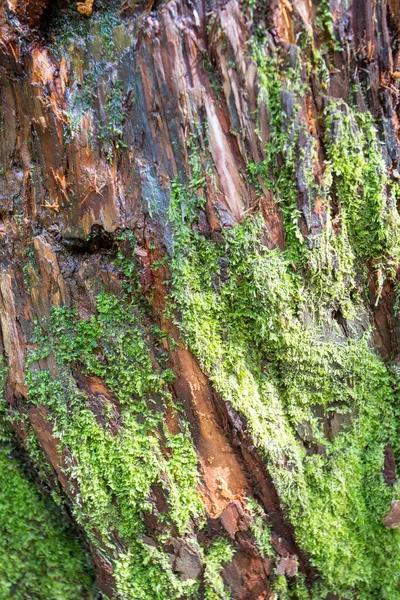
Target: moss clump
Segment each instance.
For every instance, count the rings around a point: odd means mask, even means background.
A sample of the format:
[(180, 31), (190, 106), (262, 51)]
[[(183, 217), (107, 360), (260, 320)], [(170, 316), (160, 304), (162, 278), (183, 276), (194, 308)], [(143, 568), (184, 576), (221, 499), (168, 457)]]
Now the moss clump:
[(12, 447), (7, 443), (2, 442), (0, 446), (0, 550), (2, 557), (0, 569), (0, 597), (21, 600), (32, 598), (47, 600), (64, 600), (89, 599), (95, 597), (92, 591), (92, 578), (87, 559), (72, 527), (65, 524), (65, 517), (50, 500), (44, 500), (31, 482), (23, 475), (17, 462), (12, 456)]
[[(337, 100), (331, 100), (324, 112), (320, 125), (324, 132), (324, 145), (327, 158), (323, 176), (317, 178), (314, 173), (317, 162), (316, 143), (301, 115), (305, 111), (304, 96), (311, 93), (304, 80), (300, 65), (307, 64), (307, 59), (297, 57), (294, 67), (290, 66), (288, 58), (283, 61), (284, 69), (280, 68), (278, 57), (270, 56), (263, 41), (253, 41), (252, 56), (258, 67), (260, 85), (259, 103), (265, 103), (269, 112), (270, 138), (265, 147), (266, 158), (261, 162), (248, 164), (249, 179), (257, 184), (260, 178), (274, 193), (275, 199), (281, 206), (284, 218), (287, 256), (307, 274), (303, 282), (311, 281), (314, 296), (318, 295), (319, 305), (323, 303), (342, 310), (348, 316), (354, 316), (354, 298), (359, 292), (355, 283), (356, 275), (355, 259), (373, 264), (381, 284), (387, 274), (392, 277), (399, 262), (400, 234), (400, 219), (395, 205), (399, 186), (390, 181), (383, 156), (376, 126), (371, 115)], [(320, 232), (314, 233), (310, 223), (317, 218), (315, 208), (318, 201), (319, 205)], [(305, 219), (310, 231), (306, 237), (302, 232), (300, 226)]]
[(234, 550), (227, 540), (223, 538), (219, 538), (209, 547), (205, 560), (205, 572), (204, 576), (205, 584), (205, 600), (229, 600), (230, 596), (226, 589), (221, 575), (221, 571), (224, 565), (232, 560)]
[(325, 111), (325, 144), (328, 158), (326, 178), (330, 178), (341, 208), (341, 220), (347, 225), (351, 243), (357, 255), (367, 261), (373, 259), (379, 260), (390, 259), (397, 262), (400, 248), (400, 220), (397, 212), (395, 199), (391, 193), (386, 166), (381, 152), (376, 130), (372, 117), (369, 113), (361, 113), (338, 101), (331, 103)]
[[(194, 596), (199, 584), (195, 580), (181, 581), (173, 571), (163, 546), (173, 534), (186, 535), (202, 523), (203, 509), (197, 490), (198, 479), (197, 458), (187, 426), (173, 405), (167, 386), (172, 374), (169, 370), (155, 367), (145, 340), (146, 333), (139, 324), (139, 314), (123, 294), (118, 297), (102, 293), (97, 298), (97, 314), (87, 321), (79, 319), (75, 309), (55, 308), (45, 331), (38, 328), (36, 334), (38, 349), (30, 355), (26, 377), (31, 402), (49, 409), (55, 434), (71, 457), (67, 472), (79, 491), (74, 507), (74, 514), (93, 542), (107, 554), (114, 564), (117, 590), (121, 597), (143, 599), (152, 598), (162, 600)], [(89, 375), (101, 376), (120, 406), (117, 411), (109, 399), (103, 399), (94, 410), (87, 395), (78, 389), (71, 373), (71, 365)], [(164, 525), (163, 537), (149, 545), (144, 539), (146, 530), (143, 516), (157, 510), (151, 500), (153, 486), (161, 487), (169, 505), (166, 513), (157, 512), (157, 520)], [(165, 411), (168, 406), (174, 410), (181, 426), (181, 433), (171, 434), (164, 425)], [(59, 371), (55, 377), (47, 370), (38, 369), (36, 361), (50, 354), (54, 355)], [(123, 542), (115, 542), (115, 535)]]
[[(279, 72), (277, 58), (268, 56), (262, 43), (253, 45), (253, 58), (257, 64), (260, 80), (260, 90), (259, 103), (266, 103), (270, 117), (270, 140), (265, 148), (266, 158), (261, 162), (248, 164), (249, 180), (263, 191), (259, 186), (260, 180), (269, 188), (273, 190), (275, 199), (282, 209), (285, 229), (286, 257), (302, 270), (304, 288), (311, 287), (309, 309), (318, 317), (326, 308), (339, 309), (345, 316), (355, 317), (354, 297), (359, 293), (356, 283), (355, 252), (350, 242), (346, 221), (341, 221), (340, 233), (331, 213), (331, 190), (333, 186), (332, 170), (327, 169), (323, 181), (317, 181), (314, 175), (314, 167), (317, 162), (316, 145), (304, 122), (299, 116), (304, 100), (305, 87), (301, 80), (298, 70), (291, 68), (291, 77), (284, 79)], [(301, 187), (304, 199), (303, 213), (307, 213), (309, 220), (318, 202), (322, 208), (321, 225), (322, 233), (310, 233), (306, 238), (300, 228), (302, 216), (299, 206), (299, 187)], [(283, 96), (288, 104), (284, 112)], [(304, 61), (297, 59), (297, 66)]]
[[(397, 534), (384, 528), (381, 522), (399, 491), (386, 485), (382, 476), (384, 447), (389, 439), (398, 454), (398, 407), (391, 374), (377, 355), (371, 350), (368, 335), (346, 338), (337, 324), (325, 320), (324, 332), (311, 320), (306, 326), (304, 316), (316, 299), (312, 297), (312, 286), (306, 285), (301, 272), (293, 273), (290, 256), (277, 250), (268, 250), (261, 242), (263, 225), (259, 218), (248, 218), (223, 235), (224, 241), (212, 242), (204, 238), (195, 226), (196, 218), (183, 216), (182, 204), (196, 205), (200, 201), (187, 197), (197, 192), (174, 183), (170, 214), (174, 232), (174, 254), (172, 262), (173, 295), (181, 315), (180, 327), (188, 343), (198, 357), (219, 393), (244, 416), (255, 444), (264, 456), (278, 492), (295, 527), (298, 542), (311, 555), (313, 564), (319, 568), (324, 578), (324, 585), (319, 592), (322, 599), (329, 591), (350, 597), (400, 599), (399, 587), (400, 581), (393, 566), (400, 554), (400, 539)], [(333, 414), (346, 416), (338, 434), (326, 436), (321, 418), (328, 420)]]
[[(276, 201), (280, 204), (284, 218), (286, 243), (292, 260), (301, 261), (305, 250), (305, 241), (300, 229), (300, 212), (297, 201), (298, 194), (295, 181), (296, 177), (296, 171), (299, 167), (298, 160), (299, 153), (306, 157), (304, 150), (298, 147), (298, 143), (300, 131), (306, 135), (304, 126), (297, 117), (298, 104), (296, 100), (296, 94), (301, 96), (303, 91), (299, 80), (299, 74), (291, 68), (292, 77), (286, 81), (288, 87), (284, 88), (278, 71), (276, 58), (270, 57), (266, 54), (262, 44), (255, 44), (253, 48), (253, 57), (259, 68), (260, 88), (259, 103), (264, 102), (268, 108), (271, 126), (270, 135), (270, 143), (265, 147), (266, 158), (259, 163), (248, 163), (248, 172), (251, 179), (255, 183), (257, 178), (261, 178), (268, 187), (273, 190)], [(285, 115), (282, 105), (282, 89), (288, 92), (288, 96), (293, 104), (291, 116)], [(307, 136), (311, 142), (311, 137)]]
[(251, 517), (250, 528), (254, 537), (256, 545), (261, 555), (261, 556), (275, 558), (275, 552), (272, 546), (271, 539), (272, 531), (266, 519), (266, 516), (264, 511), (254, 498), (248, 498), (248, 510)]
[(78, 598), (89, 600), (94, 599), (93, 584), (93, 575), (86, 555), (75, 531), (59, 508), (48, 498), (42, 496), (32, 481), (28, 479), (21, 468), (12, 445), (12, 438), (7, 425), (6, 416), (4, 412), (0, 416), (0, 551), (2, 558), (0, 564), (0, 597), (21, 600), (32, 598), (40, 600), (74, 600)]

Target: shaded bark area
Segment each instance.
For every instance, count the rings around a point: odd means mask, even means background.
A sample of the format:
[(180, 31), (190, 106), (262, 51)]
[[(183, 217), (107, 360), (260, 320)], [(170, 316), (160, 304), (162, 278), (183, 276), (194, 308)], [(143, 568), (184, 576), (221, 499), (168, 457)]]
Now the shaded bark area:
[[(128, 277), (117, 257), (128, 257), (138, 273), (139, 293), (147, 302), (139, 322), (156, 372), (162, 352), (167, 352), (166, 365), (176, 376), (167, 388), (188, 421), (199, 465), (199, 491), (207, 523), (202, 529), (193, 518), (189, 534), (181, 535), (173, 527), (166, 542), (157, 540), (164, 531), (161, 516), (170, 510), (168, 494), (161, 486), (152, 485), (149, 511), (144, 516), (143, 543), (151, 548), (159, 544), (180, 581), (199, 578), (198, 598), (208, 597), (204, 558), (195, 553), (194, 539), (206, 552), (221, 535), (234, 545), (233, 559), (220, 571), (233, 600), (265, 600), (276, 597), (273, 585), (280, 574), (293, 583), (300, 572), (309, 588), (320, 578), (317, 570), (299, 544), (269, 472), (268, 463), (251, 438), (245, 418), (218, 394), (194, 355), (181, 339), (178, 314), (169, 315), (171, 232), (168, 211), (173, 180), (191, 186), (196, 159), (205, 173), (201, 193), (204, 201), (196, 227), (211, 244), (223, 239), (223, 234), (250, 214), (260, 213), (265, 221), (265, 246), (285, 251), (289, 244), (283, 211), (264, 179), (248, 177), (247, 165), (264, 161), (273, 121), (267, 99), (259, 98), (259, 72), (248, 48), (257, 28), (265, 34), (269, 50), (294, 70), (302, 38), (309, 37), (322, 55), (331, 76), (326, 84), (314, 69), (300, 66), (300, 79), (310, 84), (301, 101), (283, 93), (282, 104), (288, 121), (295, 113), (300, 134), (296, 142), (296, 190), (299, 230), (310, 246), (327, 227), (327, 207), (319, 197), (315, 197), (304, 175), (308, 163), (316, 181), (322, 180), (327, 157), (321, 118), (331, 99), (352, 103), (362, 112), (368, 109), (377, 120), (385, 163), (393, 181), (399, 180), (398, 105), (400, 71), (400, 15), (396, 1), (312, 2), (298, 0), (242, 5), (236, 0), (218, 2), (175, 0), (149, 6), (99, 2), (78, 11), (75, 4), (32, 2), (3, 2), (0, 8), (0, 299), (1, 345), (8, 364), (5, 397), (15, 431), (24, 443), (32, 430), (54, 475), (47, 485), (61, 485), (66, 505), (74, 507), (80, 496), (79, 483), (73, 476), (75, 459), (57, 436), (57, 425), (47, 407), (32, 403), (26, 381), (27, 355), (38, 345), (32, 336), (35, 321), (48, 331), (53, 307), (77, 307), (77, 319), (89, 321), (97, 312), (96, 299), (102, 292), (122, 298)], [(359, 328), (374, 327), (374, 340), (386, 360), (394, 360), (399, 352), (395, 296), (396, 276), (384, 279), (371, 258), (365, 265), (369, 273), (368, 303)], [(111, 433), (116, 436), (121, 428), (121, 401), (100, 376), (87, 373), (77, 359), (71, 366), (73, 381), (99, 424), (104, 426), (104, 406), (111, 412)], [(97, 572), (98, 587), (106, 597), (129, 598), (115, 587), (115, 557), (98, 532), (90, 537), (90, 549)], [(251, 495), (262, 506), (271, 530), (272, 559), (258, 548), (247, 498)], [(179, 414), (160, 404), (167, 433), (173, 435), (185, 431)], [(52, 354), (39, 362), (56, 380), (61, 373)], [(128, 545), (118, 530), (111, 532), (113, 546), (123, 553)], [(327, 437), (333, 437), (342, 425), (324, 418)], [(346, 331), (348, 324), (339, 309), (329, 317)], [(122, 234), (129, 230), (135, 234), (134, 248), (128, 248)], [(165, 333), (160, 344), (153, 339), (155, 326)], [(333, 198), (332, 213), (340, 211), (341, 197)], [(164, 433), (159, 433), (161, 448), (169, 455)], [(304, 51), (313, 64), (311, 48)]]

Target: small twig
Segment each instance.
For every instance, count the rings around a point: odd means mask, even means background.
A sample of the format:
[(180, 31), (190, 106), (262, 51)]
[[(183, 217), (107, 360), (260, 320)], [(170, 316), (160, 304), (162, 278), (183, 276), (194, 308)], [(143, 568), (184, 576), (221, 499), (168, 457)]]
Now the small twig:
[(59, 212), (59, 208), (58, 199), (56, 199), (56, 201), (52, 204), (50, 204), (46, 202), (44, 202), (46, 203), (41, 205), (42, 207), (49, 208), (53, 210), (58, 213)]

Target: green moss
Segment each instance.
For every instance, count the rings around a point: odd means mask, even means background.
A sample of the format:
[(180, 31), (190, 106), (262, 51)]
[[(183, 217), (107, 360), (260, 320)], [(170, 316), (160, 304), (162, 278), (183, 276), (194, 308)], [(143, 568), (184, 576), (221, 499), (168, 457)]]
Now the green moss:
[(25, 251), (25, 257), (26, 261), (23, 267), (23, 272), (24, 282), (27, 289), (30, 290), (32, 284), (31, 279), (33, 275), (33, 279), (34, 278), (38, 277), (37, 267), (34, 254), (34, 250), (32, 246), (28, 246)]
[[(55, 308), (45, 331), (37, 329), (38, 350), (31, 354), (26, 375), (30, 401), (48, 408), (53, 422), (54, 434), (71, 457), (67, 473), (79, 490), (74, 507), (74, 514), (89, 536), (112, 560), (116, 574), (117, 589), (121, 597), (143, 599), (168, 599), (194, 596), (198, 586), (197, 581), (181, 581), (172, 569), (162, 543), (153, 546), (145, 543), (144, 515), (156, 510), (151, 501), (152, 485), (161, 488), (167, 500), (168, 512), (158, 514), (158, 519), (165, 525), (164, 543), (177, 527), (179, 535), (186, 535), (203, 521), (203, 509), (197, 490), (198, 481), (197, 458), (188, 429), (182, 416), (177, 415), (181, 423), (181, 433), (172, 434), (167, 431), (164, 422), (165, 409), (169, 406), (176, 412), (167, 385), (171, 380), (172, 371), (155, 367), (146, 342), (146, 332), (140, 325), (138, 309), (129, 304), (124, 295), (117, 297), (102, 293), (97, 298), (97, 314), (87, 321), (79, 319), (75, 309)], [(90, 399), (78, 389), (70, 368), (79, 364), (85, 373), (102, 377), (120, 405), (118, 409), (103, 397), (91, 411)], [(56, 359), (58, 371), (54, 377), (49, 371), (38, 369), (36, 361), (51, 353)], [(123, 542), (124, 548), (114, 542), (116, 533)]]
[[(295, 528), (296, 537), (322, 575), (323, 580), (314, 597), (325, 598), (329, 591), (351, 599), (400, 599), (396, 562), (400, 549), (398, 532), (389, 531), (381, 524), (399, 490), (385, 484), (382, 474), (384, 446), (389, 440), (400, 457), (398, 430), (398, 391), (392, 374), (373, 350), (369, 333), (360, 336), (356, 318), (367, 313), (363, 303), (364, 262), (373, 262), (382, 282), (397, 266), (399, 220), (395, 204), (396, 190), (389, 180), (372, 117), (338, 102), (332, 102), (324, 113), (325, 143), (328, 158), (322, 182), (314, 177), (315, 145), (298, 114), (305, 88), (295, 71), (288, 78), (286, 62), (280, 73), (278, 61), (258, 42), (252, 49), (259, 73), (261, 99), (269, 111), (270, 135), (264, 162), (248, 165), (249, 178), (256, 188), (260, 181), (272, 189), (285, 217), (286, 251), (268, 250), (260, 241), (265, 234), (260, 217), (247, 218), (216, 242), (204, 239), (196, 226), (196, 213), (204, 200), (197, 186), (173, 183), (170, 216), (173, 228), (172, 286), (182, 333), (222, 397), (243, 415), (253, 442), (264, 457), (280, 497)], [(300, 230), (299, 175), (304, 185), (311, 213), (317, 198), (326, 209), (320, 235), (304, 238)], [(349, 320), (347, 335), (329, 315), (336, 309)], [(283, 110), (283, 96), (293, 107), (292, 114)], [(333, 418), (338, 425), (327, 434), (326, 425)], [(299, 147), (299, 138), (306, 141), (306, 155)], [(297, 594), (305, 594), (299, 583)]]
[(21, 471), (16, 460), (12, 458), (12, 446), (2, 443), (0, 447), (0, 479), (1, 483), (0, 504), (0, 550), (2, 557), (0, 569), (0, 597), (21, 600), (32, 598), (47, 600), (76, 600), (76, 598), (95, 598), (91, 592), (92, 580), (87, 560), (72, 528), (65, 524), (65, 516), (60, 513), (52, 502), (43, 500), (32, 483), (27, 480)]
[(107, 96), (107, 101), (104, 107), (105, 116), (100, 125), (100, 134), (97, 139), (104, 141), (108, 147), (108, 159), (111, 164), (115, 153), (126, 147), (125, 143), (123, 142), (124, 126), (126, 116), (127, 106), (124, 106), (123, 102), (125, 98), (123, 92), (122, 82), (118, 81), (113, 84)]
[(308, 307), (311, 313), (315, 313), (316, 320), (330, 309), (339, 309), (345, 318), (354, 319), (360, 310), (361, 298), (363, 291), (356, 268), (356, 258), (348, 236), (346, 224), (342, 222), (340, 233), (334, 231), (330, 208), (328, 206), (323, 230), (315, 246), (306, 253), (306, 259), (302, 267), (304, 275), (303, 279), (304, 293), (308, 295)]
[[(318, 286), (317, 299), (304, 279), (306, 271), (293, 272), (290, 254), (268, 249), (261, 244), (262, 224), (258, 218), (248, 218), (223, 235), (225, 241), (213, 242), (205, 239), (193, 225), (195, 218), (182, 218), (182, 205), (189, 201), (195, 207), (197, 200), (187, 198), (193, 191), (174, 183), (170, 214), (174, 230), (174, 254), (172, 264), (173, 295), (181, 316), (179, 323), (183, 334), (219, 393), (244, 416), (253, 441), (265, 459), (281, 499), (295, 528), (298, 542), (311, 556), (312, 562), (323, 574), (326, 587), (321, 590), (322, 598), (329, 591), (354, 599), (358, 593), (365, 600), (380, 597), (392, 600), (399, 597), (399, 581), (392, 567), (400, 551), (398, 533), (383, 528), (382, 521), (398, 491), (386, 485), (382, 476), (384, 446), (389, 439), (398, 453), (398, 407), (391, 374), (371, 348), (368, 336), (346, 338), (338, 326), (326, 320), (324, 332), (314, 322), (303, 318), (323, 294), (322, 285)], [(335, 414), (348, 414), (342, 429), (336, 437), (326, 437), (320, 417)], [(310, 442), (298, 439), (302, 428), (309, 431)], [(326, 291), (324, 300), (328, 305), (330, 291)], [(221, 277), (222, 262), (225, 276)]]
[[(334, 16), (330, 8), (329, 0), (319, 0), (316, 4), (316, 17), (317, 15), (316, 23), (316, 27), (320, 28), (325, 35), (333, 50), (337, 51), (339, 52), (343, 50), (340, 40), (336, 37), (334, 27)], [(347, 1), (343, 4), (347, 6)]]
[(205, 600), (230, 600), (230, 595), (226, 589), (221, 575), (221, 571), (224, 565), (232, 560), (234, 550), (227, 540), (223, 538), (218, 538), (209, 548), (205, 558), (205, 572), (204, 576), (205, 584)]
[[(269, 57), (262, 44), (258, 43), (253, 46), (253, 59), (258, 67), (260, 86), (259, 103), (264, 102), (268, 108), (270, 123), (270, 139), (265, 148), (266, 157), (261, 163), (248, 163), (248, 170), (251, 180), (261, 178), (266, 186), (273, 190), (275, 199), (280, 205), (284, 216), (285, 236), (288, 252), (292, 260), (301, 261), (305, 251), (305, 240), (300, 230), (300, 212), (297, 201), (296, 174), (301, 168), (304, 170), (303, 176), (305, 180), (310, 179), (307, 169), (312, 171), (312, 167), (306, 163), (311, 149), (299, 147), (298, 142), (300, 133), (313, 144), (313, 140), (297, 117), (297, 113), (299, 106), (298, 102), (303, 95), (303, 87), (298, 70), (287, 65), (288, 77), (286, 81), (281, 78), (278, 68), (278, 57)], [(288, 117), (284, 113), (282, 103), (282, 93), (284, 89), (293, 104), (292, 116)], [(311, 181), (310, 192), (312, 196), (317, 196), (315, 187)], [(303, 167), (299, 166), (299, 155), (303, 156)]]
[[(204, 157), (192, 150), (192, 181), (186, 185), (173, 181), (170, 217), (173, 230), (172, 288), (182, 334), (223, 398), (245, 417), (247, 429), (267, 465), (300, 543), (323, 576), (314, 597), (325, 598), (329, 591), (353, 600), (400, 599), (400, 533), (383, 528), (382, 521), (399, 490), (386, 485), (382, 476), (384, 446), (389, 440), (400, 457), (398, 429), (398, 390), (394, 375), (373, 351), (369, 333), (345, 337), (341, 328), (326, 315), (337, 309), (347, 318), (355, 319), (362, 308), (361, 261), (374, 263), (382, 278), (397, 265), (399, 219), (395, 208), (396, 186), (390, 186), (373, 118), (335, 100), (327, 107), (322, 122), (327, 160), (323, 181), (317, 181), (312, 167), (317, 159), (315, 142), (298, 115), (307, 90), (298, 66), (281, 66), (259, 41), (251, 51), (259, 72), (260, 102), (265, 102), (270, 118), (270, 137), (263, 162), (248, 164), (249, 180), (261, 190), (261, 182), (272, 190), (283, 211), (286, 237), (286, 251), (268, 250), (260, 241), (265, 233), (261, 218), (248, 218), (214, 242), (204, 238), (195, 227), (199, 211), (204, 205)], [(163, 424), (165, 407), (173, 404), (167, 388), (172, 372), (155, 365), (148, 349), (149, 330), (143, 328), (139, 304), (131, 305), (127, 294), (118, 298), (102, 294), (97, 299), (97, 313), (88, 321), (79, 319), (75, 310), (55, 308), (50, 323), (37, 333), (38, 350), (31, 355), (27, 376), (31, 402), (49, 408), (56, 434), (72, 457), (67, 471), (80, 488), (75, 514), (92, 538), (113, 560), (119, 594), (123, 597), (164, 599), (197, 596), (200, 582), (181, 582), (172, 569), (162, 546), (176, 527), (181, 535), (189, 535), (194, 523), (202, 523), (202, 509), (196, 490), (198, 477), (196, 457), (188, 431), (181, 415), (181, 434), (170, 435)], [(229, 598), (220, 573), (224, 563), (231, 561), (233, 550), (225, 540), (217, 540), (206, 554), (205, 583), (207, 600)], [(106, 399), (94, 412), (86, 395), (77, 388), (70, 370), (78, 365), (86, 374), (101, 376), (122, 407), (117, 424), (112, 404)], [(166, 524), (166, 534), (153, 546), (146, 543), (143, 515), (155, 509), (150, 501), (152, 486), (160, 486), (167, 498), (169, 511), (157, 517)], [(122, 89), (108, 96), (100, 133), (110, 144), (122, 142), (123, 120), (121, 116)], [(306, 193), (307, 210), (312, 213), (318, 200), (326, 211), (321, 220), (323, 233), (303, 237), (299, 201), (299, 175)], [(254, 509), (253, 533), (261, 553), (271, 553), (267, 528), (258, 509)], [(278, 576), (275, 586), (279, 598), (307, 594), (300, 579), (295, 586)], [(129, 281), (125, 287), (130, 294), (136, 287), (133, 262), (119, 255), (117, 261)], [(35, 361), (51, 353), (56, 358), (58, 372), (39, 370)], [(313, 59), (326, 86), (330, 77), (320, 53), (314, 48)], [(326, 434), (324, 425), (334, 415), (344, 422), (335, 436)], [(91, 103), (91, 93), (82, 93), (82, 111)], [(125, 544), (123, 550), (113, 542), (115, 531)], [(324, 28), (331, 34), (329, 17), (321, 15)], [(283, 96), (294, 109), (283, 111)]]
[(267, 521), (265, 513), (261, 506), (252, 498), (248, 498), (248, 508), (252, 519), (250, 523), (250, 528), (255, 540), (256, 545), (262, 557), (275, 557), (275, 553), (271, 543), (271, 539), (272, 533), (271, 528)]
[(104, 61), (113, 61), (117, 58), (115, 52), (116, 51), (113, 33), (116, 28), (121, 25), (121, 18), (115, 3), (109, 3), (107, 7), (98, 7), (90, 19), (84, 18), (80, 15), (75, 6), (67, 7), (60, 11), (57, 6), (49, 16), (49, 22), (47, 32), (47, 43), (51, 49), (59, 59), (65, 57), (73, 44), (83, 45), (95, 45), (94, 52), (96, 58)]
[[(340, 307), (347, 317), (351, 315), (354, 298), (359, 292), (355, 283), (356, 276), (355, 259), (372, 262), (382, 284), (387, 273), (392, 277), (398, 264), (400, 220), (396, 207), (397, 185), (390, 181), (382, 154), (375, 124), (369, 113), (362, 113), (340, 101), (332, 100), (324, 113), (324, 119), (321, 125), (325, 132), (324, 141), (327, 158), (323, 180), (318, 182), (313, 171), (317, 161), (315, 141), (300, 116), (306, 84), (302, 83), (299, 68), (288, 67), (288, 58), (280, 68), (278, 58), (270, 56), (262, 41), (253, 42), (252, 56), (257, 65), (260, 82), (259, 103), (265, 103), (270, 116), (270, 139), (265, 149), (266, 158), (259, 163), (249, 163), (248, 168), (250, 180), (257, 185), (260, 179), (274, 192), (275, 199), (281, 206), (284, 218), (287, 256), (308, 273), (303, 282), (311, 281), (314, 295), (320, 291), (317, 306), (326, 301), (333, 307)], [(299, 192), (301, 188), (308, 205), (302, 207), (304, 212), (314, 212), (317, 199), (327, 213), (321, 217), (322, 234), (310, 234), (305, 238), (300, 229)], [(308, 61), (303, 57), (295, 59), (298, 66)], [(318, 53), (311, 42), (312, 53)], [(284, 110), (283, 96), (287, 105)]]
[(275, 596), (273, 600), (290, 600), (289, 588), (287, 580), (284, 575), (278, 575), (274, 583), (273, 587)]
[(120, 4), (112, 2), (97, 6), (90, 19), (81, 17), (75, 6), (67, 7), (62, 12), (57, 8), (50, 12), (48, 20), (47, 42), (54, 54), (67, 63), (70, 73), (69, 85), (66, 95), (68, 106), (64, 111), (64, 142), (69, 143), (78, 136), (82, 126), (82, 119), (86, 117), (85, 131), (87, 135), (101, 143), (102, 151), (111, 164), (122, 148), (126, 147), (124, 140), (124, 123), (132, 101), (133, 89), (127, 89), (118, 78), (122, 57), (134, 44), (134, 37), (132, 31), (132, 24), (121, 19)]
[(356, 253), (365, 260), (391, 258), (398, 257), (400, 240), (399, 233), (400, 218), (397, 212), (395, 199), (391, 197), (386, 166), (380, 148), (376, 130), (370, 113), (361, 113), (348, 107), (344, 103), (336, 102), (328, 106), (325, 112), (325, 142), (328, 159), (327, 167), (336, 195), (341, 206), (341, 219), (347, 224), (351, 242)]
[[(35, 485), (22, 470), (12, 445), (12, 441), (3, 397), (0, 419), (0, 550), (2, 558), (0, 562), (0, 597), (21, 600), (32, 598), (39, 600), (74, 600), (78, 598), (90, 600), (94, 598), (93, 585), (93, 575), (84, 551), (75, 531), (59, 508), (47, 497), (41, 495)], [(1, 367), (2, 389), (5, 372), (2, 360)]]

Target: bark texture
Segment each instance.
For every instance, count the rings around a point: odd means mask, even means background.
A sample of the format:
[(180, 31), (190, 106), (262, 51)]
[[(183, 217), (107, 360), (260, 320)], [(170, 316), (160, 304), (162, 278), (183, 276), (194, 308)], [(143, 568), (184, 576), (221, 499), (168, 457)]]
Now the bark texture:
[(0, 501), (5, 507), (0, 529), (0, 548), (11, 546), (10, 561), (0, 568), (1, 598), (75, 599), (79, 598), (158, 599), (400, 599), (400, 554), (396, 462), (399, 457), (399, 312), (400, 187), (399, 145), (400, 9), (394, 0), (275, 0), (263, 2), (169, 0), (165, 2), (0, 1), (0, 312), (3, 389)]

